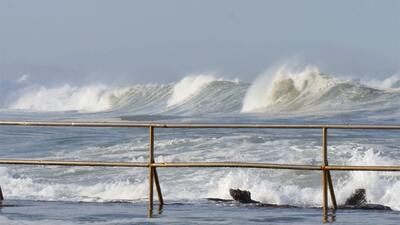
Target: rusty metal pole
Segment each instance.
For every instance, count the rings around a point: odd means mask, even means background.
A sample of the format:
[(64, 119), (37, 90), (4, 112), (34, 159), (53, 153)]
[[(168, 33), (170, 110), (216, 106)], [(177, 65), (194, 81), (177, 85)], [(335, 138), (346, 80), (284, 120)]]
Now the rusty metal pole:
[(328, 217), (328, 205), (327, 182), (326, 170), (323, 170), (322, 177), (323, 196), (323, 203), (322, 207), (323, 213), (323, 221), (326, 222)]
[(149, 128), (149, 165), (148, 163), (149, 171), (149, 193), (148, 212), (148, 217), (151, 218), (153, 213), (153, 185), (154, 169), (152, 166), (154, 155), (154, 128), (155, 127), (151, 126)]
[(332, 180), (331, 175), (329, 170), (327, 170), (327, 177), (328, 185), (330, 193), (332, 205), (332, 208), (335, 210), (337, 210), (337, 205), (334, 189)]
[(158, 196), (159, 203), (161, 206), (164, 205), (164, 202), (162, 194), (160, 185), (158, 175), (156, 168), (154, 168), (154, 179), (156, 186), (156, 188)]
[[(337, 208), (337, 204), (334, 189), (332, 180), (330, 172), (330, 170), (323, 170), (326, 171), (326, 177), (330, 194), (332, 206), (332, 207), (335, 211)], [(325, 169), (329, 164), (328, 160), (327, 147), (328, 138), (327, 136), (328, 128), (323, 128), (323, 137), (324, 135), (323, 142), (324, 159), (324, 163)]]
[[(158, 197), (159, 202), (159, 206), (160, 205), (162, 206), (164, 203), (163, 199), (160, 185), (158, 175), (157, 170), (155, 166), (152, 166), (154, 178), (155, 183)], [(153, 155), (152, 153), (151, 163), (153, 164), (155, 163), (154, 152), (154, 126), (152, 131), (150, 131), (150, 132), (153, 137), (152, 140), (152, 149)]]
[(327, 189), (327, 170), (325, 170), (325, 166), (327, 166), (327, 129), (325, 126), (322, 131), (322, 141), (323, 159), (323, 163), (322, 182), (322, 189), (323, 199), (322, 197), (323, 220), (324, 222), (327, 221), (328, 211), (327, 212), (328, 208)]

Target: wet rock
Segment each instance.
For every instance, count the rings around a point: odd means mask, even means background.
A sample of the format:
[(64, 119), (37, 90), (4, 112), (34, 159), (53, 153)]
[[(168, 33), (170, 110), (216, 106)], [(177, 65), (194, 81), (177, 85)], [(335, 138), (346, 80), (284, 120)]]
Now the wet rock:
[(229, 192), (231, 196), (233, 199), (234, 200), (244, 204), (253, 203), (260, 203), (251, 199), (251, 194), (250, 192), (246, 190), (234, 189), (230, 189)]
[(364, 189), (356, 189), (348, 199), (346, 200), (345, 205), (352, 205), (354, 206), (359, 205), (363, 205), (367, 203), (366, 198), (366, 190)]
[[(344, 205), (339, 205), (338, 208), (341, 209), (351, 209), (372, 210), (391, 210), (391, 208), (387, 206), (378, 204), (371, 204), (367, 202), (366, 193), (366, 189), (356, 189), (352, 195), (346, 200)], [(229, 189), (229, 192), (233, 200), (228, 199), (208, 198), (208, 200), (219, 202), (232, 202), (234, 201), (243, 204), (249, 204), (253, 203), (255, 206), (260, 207), (283, 208), (298, 208), (297, 206), (289, 205), (283, 205), (264, 203), (259, 202), (251, 199), (251, 195), (250, 191), (237, 189)]]
[(373, 210), (391, 210), (391, 208), (387, 206), (378, 204), (369, 204), (367, 201), (366, 194), (366, 190), (364, 189), (356, 189), (348, 199), (346, 200), (344, 205), (341, 205), (337, 207), (340, 209), (354, 209)]

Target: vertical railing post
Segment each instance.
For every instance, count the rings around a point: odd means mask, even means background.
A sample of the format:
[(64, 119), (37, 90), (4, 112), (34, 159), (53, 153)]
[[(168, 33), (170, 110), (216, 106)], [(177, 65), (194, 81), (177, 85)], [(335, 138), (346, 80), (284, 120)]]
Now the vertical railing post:
[(327, 154), (327, 129), (325, 126), (322, 130), (322, 150), (323, 162), (322, 181), (322, 197), (323, 220), (326, 221), (328, 213), (327, 212), (328, 208), (327, 189), (327, 170), (325, 170), (325, 165), (326, 167), (328, 163)]
[(156, 189), (157, 191), (158, 197), (160, 208), (164, 205), (164, 202), (162, 194), (160, 185), (158, 175), (157, 170), (158, 169), (154, 168), (154, 180), (156, 185)]
[(331, 176), (330, 171), (326, 169), (327, 168), (325, 167), (329, 165), (328, 161), (327, 144), (327, 130), (329, 130), (325, 127), (323, 127), (322, 141), (323, 157), (323, 173), (322, 177), (323, 187), (323, 209), (324, 219), (326, 222), (327, 216), (328, 204), (327, 193), (328, 186), (329, 188), (330, 196), (331, 198), (332, 207), (335, 211), (337, 208), (337, 204), (333, 186), (333, 184)]
[(149, 160), (148, 164), (149, 170), (149, 193), (148, 218), (152, 217), (153, 212), (154, 184), (155, 182), (158, 196), (159, 204), (159, 209), (160, 211), (164, 203), (162, 195), (161, 189), (157, 172), (156, 168), (152, 165), (155, 163), (154, 154), (154, 128), (153, 126), (149, 126)]
[(334, 189), (332, 180), (331, 175), (329, 169), (327, 172), (327, 177), (328, 185), (330, 193), (332, 205), (332, 208), (335, 210), (337, 210), (337, 205)]
[[(161, 209), (164, 204), (163, 198), (161, 190), (160, 184), (156, 167), (152, 167), (153, 169), (154, 182), (155, 182), (157, 192), (159, 203), (159, 209)], [(152, 131), (149, 132), (153, 135), (152, 142), (152, 149), (153, 155), (152, 153), (151, 163), (155, 163), (154, 152), (154, 126), (152, 130)]]
[(148, 164), (149, 170), (149, 189), (148, 216), (149, 218), (152, 217), (153, 205), (153, 184), (154, 170), (152, 166), (153, 162), (154, 154), (154, 128), (153, 126), (149, 126), (149, 160)]
[[(337, 204), (334, 189), (330, 171), (329, 170), (325, 170), (326, 172), (326, 177), (329, 190), (331, 199), (332, 207), (335, 211), (337, 208)], [(324, 129), (323, 134), (325, 138), (324, 137), (323, 146), (324, 150), (323, 150), (325, 155), (324, 156), (324, 166), (328, 166), (329, 164), (328, 159), (327, 146), (328, 138), (327, 134), (328, 130), (327, 128), (322, 128)]]

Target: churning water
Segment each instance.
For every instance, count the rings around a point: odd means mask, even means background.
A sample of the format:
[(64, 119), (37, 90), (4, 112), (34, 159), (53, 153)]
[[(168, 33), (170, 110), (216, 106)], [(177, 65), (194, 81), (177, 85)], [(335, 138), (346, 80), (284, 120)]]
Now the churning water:
[[(261, 76), (251, 84), (235, 80), (223, 79), (214, 74), (193, 74), (173, 84), (155, 84), (113, 87), (102, 84), (83, 86), (72, 86), (67, 84), (57, 87), (48, 87), (27, 82), (22, 78), (16, 81), (0, 81), (0, 119), (5, 120), (36, 120), (155, 121), (160, 122), (301, 124), (400, 124), (400, 78), (398, 74), (381, 81), (375, 80), (362, 82), (322, 73), (315, 67), (310, 66), (298, 71), (282, 66)], [(20, 166), (1, 166), (0, 171), (0, 183), (8, 203), (16, 207), (2, 207), (1, 224), (91, 224), (130, 224), (134, 223), (179, 224), (195, 223), (202, 224), (257, 224), (261, 223), (282, 224), (308, 224), (321, 222), (321, 210), (309, 208), (321, 206), (321, 180), (319, 172), (261, 170), (249, 169), (159, 169), (160, 182), (167, 203), (162, 214), (151, 220), (146, 219), (147, 173), (146, 169), (40, 167)], [(155, 153), (157, 162), (204, 162), (223, 161), (289, 163), (321, 165), (321, 131), (317, 130), (185, 129), (156, 129)], [(50, 159), (146, 162), (148, 141), (147, 129), (0, 127), (0, 158), (27, 158)], [(368, 224), (397, 224), (400, 208), (400, 174), (388, 172), (332, 172), (338, 201), (342, 204), (355, 188), (366, 188), (369, 202), (390, 206), (394, 212), (379, 212), (345, 211), (337, 213), (337, 223)], [(331, 164), (346, 165), (398, 165), (400, 157), (399, 145), (400, 141), (399, 131), (330, 130), (329, 135), (329, 156)], [(229, 187), (251, 190), (253, 199), (263, 202), (294, 205), (304, 207), (297, 209), (268, 209), (232, 204), (218, 204), (206, 201), (206, 197), (229, 198)]]

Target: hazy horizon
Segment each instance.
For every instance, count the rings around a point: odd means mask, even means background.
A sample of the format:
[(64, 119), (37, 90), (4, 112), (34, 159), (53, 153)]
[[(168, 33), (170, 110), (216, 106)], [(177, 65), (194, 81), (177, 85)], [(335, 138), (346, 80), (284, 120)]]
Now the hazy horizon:
[(65, 82), (74, 83), (89, 82), (144, 83), (160, 83), (173, 82), (191, 73), (206, 72), (214, 72), (226, 78), (237, 78), (250, 82), (266, 69), (289, 59), (295, 58), (304, 64), (312, 64), (320, 67), (323, 72), (341, 75), (350, 75), (358, 77), (384, 78), (400, 72), (400, 1), (337, 1), (333, 2), (309, 1), (247, 1), (216, 1), (65, 1), (61, 2), (47, 1), (0, 1), (0, 79), (17, 79), (26, 73), (43, 82)]

